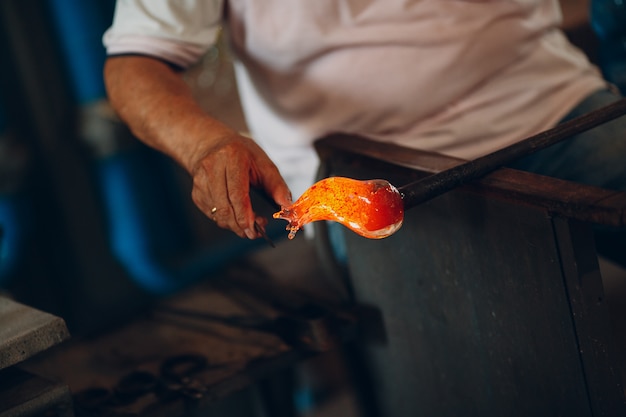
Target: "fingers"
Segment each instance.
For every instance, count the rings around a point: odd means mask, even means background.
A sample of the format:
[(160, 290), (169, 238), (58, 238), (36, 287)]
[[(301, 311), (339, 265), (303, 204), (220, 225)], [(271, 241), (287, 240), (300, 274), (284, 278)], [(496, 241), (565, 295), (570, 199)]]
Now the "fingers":
[(239, 236), (251, 239), (258, 237), (254, 227), (254, 216), (249, 197), (249, 182), (245, 167), (241, 164), (233, 162), (227, 164), (228, 159), (220, 158), (216, 159), (210, 158), (203, 162), (203, 175), (194, 183), (194, 201), (198, 207), (220, 227), (231, 230)]
[(273, 199), (280, 207), (285, 207), (289, 206), (293, 203), (292, 199), (292, 195), (287, 185), (284, 181), (282, 177), (278, 174), (278, 178), (265, 184), (264, 186), (268, 193)]
[(250, 182), (249, 167), (245, 166), (234, 166), (230, 165), (226, 167), (225, 189), (226, 193), (226, 197), (232, 210), (231, 221), (233, 221), (233, 226), (242, 230), (247, 238), (254, 239), (260, 236), (254, 226), (255, 216), (251, 203), (249, 194), (250, 188)]
[(249, 192), (251, 184), (261, 184), (273, 195), (279, 195), (277, 203), (284, 204), (289, 200), (289, 190), (274, 165), (264, 153), (250, 139), (242, 138), (245, 140), (232, 142), (204, 156), (194, 174), (194, 185), (192, 193), (193, 200), (203, 213), (216, 222), (219, 227), (231, 230), (239, 236), (254, 239), (262, 236), (259, 230), (259, 224), (264, 228), (267, 221), (260, 221), (255, 225), (255, 214), (251, 204)]
[(216, 177), (211, 170), (206, 167), (212, 164), (208, 161), (203, 161), (203, 166), (196, 171), (193, 180), (192, 199), (196, 205), (205, 215), (216, 223), (219, 227), (232, 230), (236, 234), (241, 237), (246, 237), (244, 232), (233, 220), (233, 211), (228, 202), (224, 172), (220, 175)]
[(280, 173), (278, 169), (271, 160), (267, 159), (259, 161), (256, 165), (257, 168), (256, 173), (251, 180), (254, 185), (258, 188), (261, 188), (278, 206), (283, 207), (288, 206), (292, 204), (292, 195), (286, 183)]

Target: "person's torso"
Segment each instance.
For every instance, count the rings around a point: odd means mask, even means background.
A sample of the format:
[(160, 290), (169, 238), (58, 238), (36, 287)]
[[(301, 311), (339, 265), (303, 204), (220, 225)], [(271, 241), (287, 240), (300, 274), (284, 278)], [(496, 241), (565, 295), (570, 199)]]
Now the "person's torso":
[(586, 95), (604, 86), (603, 81), (581, 52), (572, 47), (558, 28), (561, 16), (556, 0), (288, 0), (228, 0), (228, 23), (233, 46), (242, 63), (236, 67), (242, 101), (252, 133), (291, 182), (295, 197), (309, 185), (313, 175), (315, 156), (311, 144), (315, 139), (334, 132), (344, 132), (469, 159), (483, 155), (553, 126)]

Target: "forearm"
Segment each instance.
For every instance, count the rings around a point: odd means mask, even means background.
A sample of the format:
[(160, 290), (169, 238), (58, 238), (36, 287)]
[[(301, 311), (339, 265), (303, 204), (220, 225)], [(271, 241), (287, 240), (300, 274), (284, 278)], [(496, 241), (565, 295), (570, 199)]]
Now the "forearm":
[(169, 155), (191, 173), (201, 156), (207, 153), (209, 149), (223, 137), (233, 134), (233, 130), (207, 115), (195, 100), (189, 88), (180, 75), (165, 63), (152, 58), (136, 56), (110, 57), (105, 64), (104, 75), (107, 91), (111, 105), (137, 138), (148, 145)]
[(276, 166), (255, 142), (207, 115), (197, 103), (190, 89), (179, 74), (166, 64), (156, 59), (134, 56), (109, 58), (105, 66), (105, 81), (110, 102), (117, 113), (130, 128), (135, 136), (150, 146), (170, 156), (183, 166), (193, 178), (192, 197), (198, 208), (223, 228), (229, 229), (242, 237), (255, 238), (259, 235), (254, 226), (257, 221), (250, 201), (249, 192), (251, 185), (262, 189), (281, 206), (290, 205), (290, 193)]

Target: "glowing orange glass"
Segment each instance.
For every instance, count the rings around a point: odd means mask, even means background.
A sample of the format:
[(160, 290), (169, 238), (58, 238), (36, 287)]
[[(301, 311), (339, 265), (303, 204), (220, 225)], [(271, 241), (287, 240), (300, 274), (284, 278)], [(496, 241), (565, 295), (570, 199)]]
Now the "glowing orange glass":
[(305, 191), (299, 199), (289, 207), (284, 207), (278, 212), (273, 214), (274, 218), (288, 220), (289, 239), (293, 239), (300, 228), (305, 224), (321, 220), (329, 220), (338, 222), (360, 235), (372, 239), (380, 239), (389, 236), (397, 231), (402, 226), (404, 211), (404, 206), (400, 192), (386, 180), (358, 180), (342, 177), (330, 177), (317, 182)]

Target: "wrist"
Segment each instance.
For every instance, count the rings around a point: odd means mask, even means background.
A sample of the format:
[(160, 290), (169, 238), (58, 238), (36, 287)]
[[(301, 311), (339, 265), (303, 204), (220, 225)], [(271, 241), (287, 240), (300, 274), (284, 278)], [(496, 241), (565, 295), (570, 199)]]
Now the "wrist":
[(172, 135), (170, 139), (174, 142), (174, 146), (179, 149), (174, 149), (174, 156), (185, 170), (192, 175), (196, 172), (199, 167), (202, 160), (228, 138), (231, 138), (239, 134), (235, 130), (204, 114), (200, 120), (187, 124), (184, 123), (180, 124), (181, 133)]

